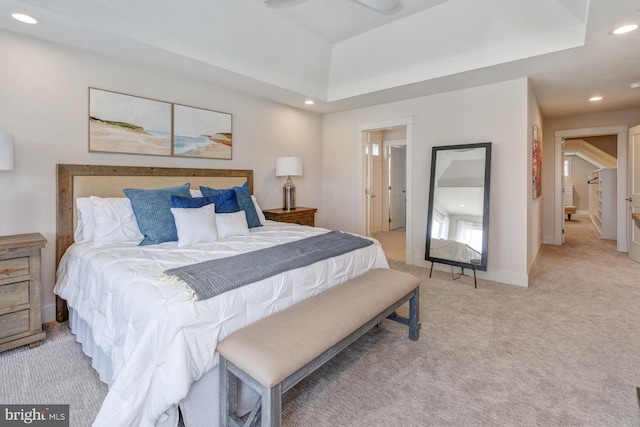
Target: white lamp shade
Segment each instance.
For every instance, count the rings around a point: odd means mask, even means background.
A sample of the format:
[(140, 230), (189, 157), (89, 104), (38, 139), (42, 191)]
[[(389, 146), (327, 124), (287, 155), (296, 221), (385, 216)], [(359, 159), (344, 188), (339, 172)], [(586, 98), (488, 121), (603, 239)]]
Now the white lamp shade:
[(303, 171), (301, 158), (297, 157), (280, 157), (276, 159), (276, 176), (303, 176)]
[(4, 132), (0, 131), (0, 170), (14, 170), (14, 139), (12, 135)]

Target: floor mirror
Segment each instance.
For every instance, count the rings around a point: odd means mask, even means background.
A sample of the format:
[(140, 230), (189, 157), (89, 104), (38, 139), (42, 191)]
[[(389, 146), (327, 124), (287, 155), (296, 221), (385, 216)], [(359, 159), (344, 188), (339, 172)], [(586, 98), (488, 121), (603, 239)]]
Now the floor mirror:
[[(432, 153), (425, 260), (431, 261), (431, 274), (434, 262), (450, 265), (455, 279), (463, 275), (465, 268), (473, 271), (474, 285), (477, 289), (476, 270), (486, 271), (487, 265), (491, 155), (491, 142), (470, 144), (441, 146), (433, 146)], [(453, 267), (460, 267), (460, 273), (456, 276), (453, 272)]]

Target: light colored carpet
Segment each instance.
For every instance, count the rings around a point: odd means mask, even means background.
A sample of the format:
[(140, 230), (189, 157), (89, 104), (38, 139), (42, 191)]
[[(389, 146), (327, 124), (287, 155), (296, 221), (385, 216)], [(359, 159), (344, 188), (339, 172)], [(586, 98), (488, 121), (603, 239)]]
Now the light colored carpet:
[(96, 416), (107, 392), (107, 386), (99, 380), (97, 373), (91, 367), (91, 361), (83, 352), (65, 322), (56, 329), (49, 331), (42, 346), (31, 349), (27, 345), (0, 353), (0, 403), (7, 404), (70, 404), (69, 418), (71, 427), (89, 427)]
[[(586, 217), (567, 222), (567, 243), (563, 246), (545, 246), (531, 286), (527, 289), (480, 280), (475, 291), (472, 276), (453, 281), (448, 273), (434, 271), (432, 279), (428, 279), (428, 270), (393, 262), (392, 266), (422, 277), (421, 300), (422, 331), (418, 342), (408, 341), (406, 327), (387, 320), (380, 329), (374, 329), (284, 395), (284, 426), (640, 426), (640, 411), (636, 397), (636, 387), (640, 385), (640, 329), (637, 322), (640, 309), (640, 266), (615, 250), (615, 242), (598, 240)], [(63, 324), (60, 333), (50, 335), (42, 347), (31, 350), (25, 347), (0, 354), (0, 402), (71, 403), (72, 426), (87, 426), (96, 412), (106, 390), (91, 369), (88, 361)]]
[(382, 231), (374, 233), (373, 237), (379, 241), (383, 247), (387, 258), (389, 262), (397, 262), (404, 263), (406, 258), (406, 228), (400, 228), (389, 231)]

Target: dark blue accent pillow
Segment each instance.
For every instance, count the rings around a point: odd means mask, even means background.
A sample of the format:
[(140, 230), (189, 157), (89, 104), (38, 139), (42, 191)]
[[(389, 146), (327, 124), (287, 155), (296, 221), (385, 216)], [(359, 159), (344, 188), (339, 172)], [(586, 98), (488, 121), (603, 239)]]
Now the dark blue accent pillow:
[(139, 245), (149, 245), (178, 240), (177, 231), (174, 218), (170, 210), (172, 206), (171, 196), (190, 197), (190, 183), (180, 186), (149, 190), (139, 189), (124, 189), (123, 191), (130, 200), (139, 228), (144, 237)]
[(208, 197), (191, 197), (171, 196), (172, 206), (174, 208), (199, 208), (209, 204), (213, 204), (215, 199)]
[(198, 208), (211, 203), (215, 204), (215, 213), (232, 213), (240, 211), (241, 209), (236, 199), (236, 194), (231, 188), (220, 192), (212, 196), (198, 197), (194, 198), (172, 197), (172, 203), (174, 208)]
[[(251, 228), (262, 226), (250, 194), (247, 181), (241, 186), (237, 186), (232, 188), (235, 194), (235, 197), (239, 206), (239, 210), (244, 210), (247, 218), (248, 227)], [(229, 190), (227, 189), (217, 189), (201, 186), (200, 189), (204, 197), (210, 197)], [(217, 204), (216, 206), (216, 213), (217, 211)]]

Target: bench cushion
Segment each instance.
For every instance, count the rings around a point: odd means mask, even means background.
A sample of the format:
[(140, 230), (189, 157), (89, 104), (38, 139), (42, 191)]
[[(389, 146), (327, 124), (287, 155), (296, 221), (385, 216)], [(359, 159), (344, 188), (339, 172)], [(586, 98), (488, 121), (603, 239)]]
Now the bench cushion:
[(388, 269), (373, 269), (362, 275), (298, 303), (282, 311), (262, 319), (232, 334), (218, 344), (217, 351), (225, 358), (266, 387), (273, 387), (336, 344), (412, 291), (420, 285), (420, 280), (414, 276), (400, 271)]

